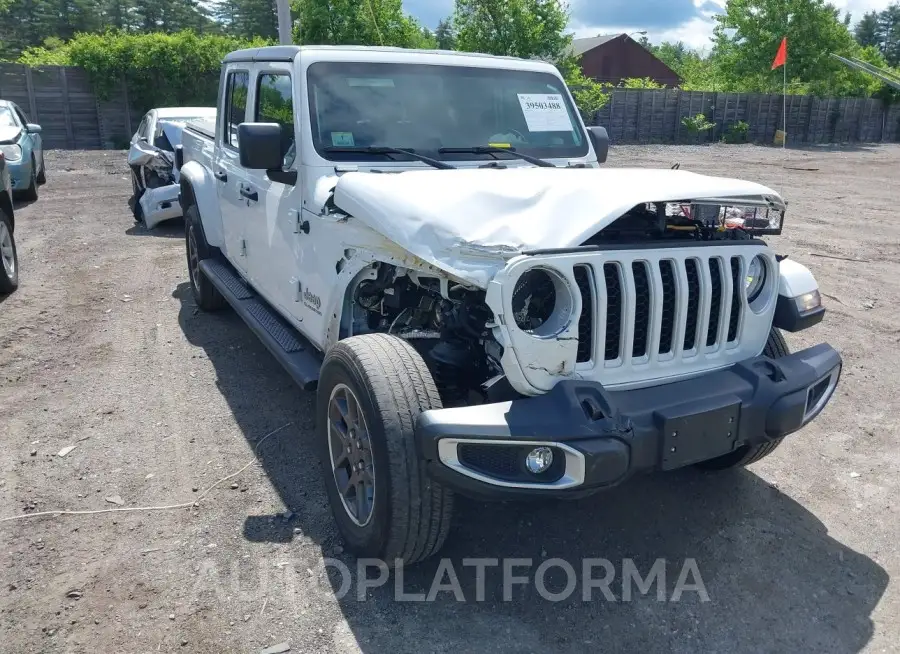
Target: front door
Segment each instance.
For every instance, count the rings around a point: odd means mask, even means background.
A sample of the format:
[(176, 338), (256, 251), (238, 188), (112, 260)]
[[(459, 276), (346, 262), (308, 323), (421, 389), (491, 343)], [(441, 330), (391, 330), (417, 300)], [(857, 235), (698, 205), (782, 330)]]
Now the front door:
[[(249, 191), (258, 197), (258, 202), (253, 204), (247, 224), (247, 239), (250, 252), (250, 274), (261, 293), (298, 327), (302, 329), (303, 305), (303, 280), (298, 279), (293, 245), (299, 236), (297, 214), (301, 207), (302, 191), (301, 183), (291, 185), (271, 180), (265, 170), (247, 170)], [(292, 68), (291, 64), (286, 62), (260, 63), (253, 81), (253, 121), (260, 123), (275, 123), (281, 125), (282, 135), (283, 170), (298, 170), (299, 157), (296, 148), (296, 132)]]
[(226, 255), (233, 265), (246, 274), (248, 270), (248, 257), (246, 237), (246, 224), (254, 203), (252, 196), (246, 190), (248, 173), (240, 166), (238, 148), (238, 126), (247, 120), (250, 71), (233, 67), (226, 70), (224, 103), (218, 123), (220, 132), (217, 136), (220, 145), (217, 159), (214, 164), (213, 174), (215, 178), (222, 218)]

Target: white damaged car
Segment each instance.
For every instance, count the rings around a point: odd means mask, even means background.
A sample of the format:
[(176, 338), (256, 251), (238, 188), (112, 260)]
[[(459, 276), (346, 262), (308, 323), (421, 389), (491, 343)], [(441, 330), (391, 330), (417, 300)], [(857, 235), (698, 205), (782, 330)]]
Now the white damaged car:
[(133, 193), (129, 203), (135, 220), (142, 223), (149, 229), (166, 220), (181, 217), (182, 213), (178, 200), (178, 160), (181, 143), (181, 131), (187, 123), (196, 120), (215, 119), (216, 109), (209, 107), (169, 107), (152, 109), (142, 119), (137, 131), (132, 137), (127, 159), (131, 174)]
[[(825, 312), (815, 278), (805, 266), (779, 255), (763, 238), (781, 234), (787, 204), (777, 192), (757, 183), (675, 170), (601, 168), (608, 150), (605, 130), (585, 127), (559, 72), (548, 63), (469, 54), (358, 47), (278, 46), (233, 52), (224, 59), (217, 122), (202, 129), (185, 128), (180, 200), (185, 212), (187, 261), (194, 300), (205, 311), (231, 305), (303, 389), (317, 389), (317, 441), (322, 453), (327, 497), (347, 548), (363, 556), (413, 563), (439, 550), (450, 528), (454, 493), (490, 499), (576, 498), (621, 484), (636, 474), (699, 465), (712, 470), (744, 466), (772, 453), (784, 439), (817, 417), (836, 391), (842, 364), (838, 351), (824, 343), (791, 354), (781, 332), (811, 328)], [(284, 463), (313, 472), (308, 460)]]

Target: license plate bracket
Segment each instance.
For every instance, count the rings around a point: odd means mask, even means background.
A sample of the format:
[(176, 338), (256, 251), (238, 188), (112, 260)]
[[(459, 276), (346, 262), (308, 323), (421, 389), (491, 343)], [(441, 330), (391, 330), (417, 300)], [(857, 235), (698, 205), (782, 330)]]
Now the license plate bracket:
[(661, 460), (661, 470), (671, 470), (693, 464), (732, 452), (738, 439), (738, 429), (740, 414), (740, 402), (724, 406), (691, 413), (680, 414), (676, 411), (671, 414), (664, 415), (662, 423), (663, 430)]

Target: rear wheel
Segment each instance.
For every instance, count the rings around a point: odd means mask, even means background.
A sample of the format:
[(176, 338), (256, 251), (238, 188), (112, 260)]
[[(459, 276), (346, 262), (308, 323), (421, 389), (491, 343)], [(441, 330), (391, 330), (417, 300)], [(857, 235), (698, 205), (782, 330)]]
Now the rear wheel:
[(318, 386), (317, 411), (317, 438), (322, 446), (325, 464), (326, 491), (338, 528), (348, 548), (359, 556), (379, 558), (392, 567), (397, 558), (409, 564), (425, 559), (440, 550), (450, 529), (453, 496), (451, 492), (433, 481), (426, 473), (417, 453), (414, 431), (418, 415), (425, 410), (441, 407), (441, 400), (431, 375), (420, 355), (406, 341), (386, 334), (372, 334), (348, 338), (336, 344), (326, 356)]
[[(696, 464), (701, 468), (711, 470), (721, 470), (749, 465), (758, 461), (772, 453), (781, 443), (783, 439), (779, 438), (771, 441), (755, 445), (746, 445), (726, 455)], [(762, 354), (773, 359), (781, 358), (790, 354), (789, 348), (780, 331), (772, 327), (767, 342)]]
[(226, 301), (205, 275), (200, 267), (200, 263), (204, 260), (215, 258), (218, 254), (218, 250), (207, 243), (196, 205), (191, 205), (185, 212), (186, 246), (186, 253), (192, 294), (198, 306), (205, 311), (214, 311), (220, 309), (226, 305)]
[(18, 268), (17, 253), (10, 219), (6, 212), (0, 207), (0, 294), (8, 294), (14, 292), (18, 287)]

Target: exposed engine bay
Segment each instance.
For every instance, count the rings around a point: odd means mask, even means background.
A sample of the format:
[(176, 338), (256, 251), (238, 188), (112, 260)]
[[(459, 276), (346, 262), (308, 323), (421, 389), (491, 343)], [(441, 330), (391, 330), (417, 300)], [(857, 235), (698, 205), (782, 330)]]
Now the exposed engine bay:
[(486, 398), (485, 382), (501, 373), (499, 346), (491, 335), (490, 326), (492, 315), (485, 303), (485, 291), (453, 283), (444, 278), (422, 276), (415, 271), (377, 262), (372, 265), (374, 278), (361, 280), (352, 291), (352, 334), (380, 332), (392, 334), (409, 341), (424, 358), (437, 385), (445, 406), (457, 406), (482, 401)]
[(752, 234), (765, 233), (771, 228), (767, 209), (756, 207), (733, 207), (715, 203), (664, 202), (639, 204), (630, 210), (583, 243), (583, 245), (598, 245), (606, 243), (629, 243), (662, 240), (688, 240), (699, 241), (722, 240), (744, 240), (752, 238)]

